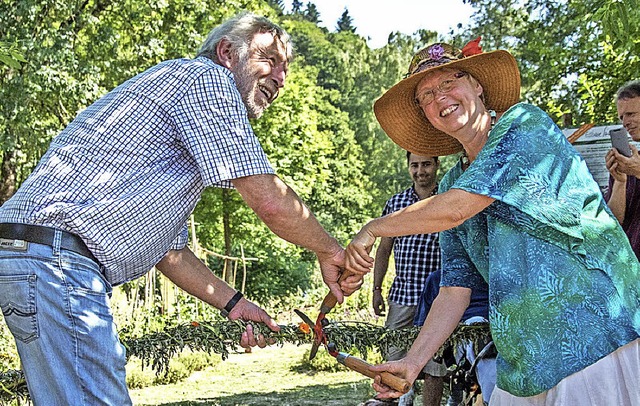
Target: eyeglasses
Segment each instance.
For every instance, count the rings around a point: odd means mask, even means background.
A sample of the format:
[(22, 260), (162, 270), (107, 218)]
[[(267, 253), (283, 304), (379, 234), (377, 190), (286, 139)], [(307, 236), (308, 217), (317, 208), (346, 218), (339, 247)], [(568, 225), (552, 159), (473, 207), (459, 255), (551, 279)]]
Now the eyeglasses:
[(436, 92), (447, 93), (453, 89), (456, 85), (457, 80), (468, 75), (466, 72), (457, 72), (449, 79), (443, 81), (438, 85), (435, 88), (424, 91), (415, 98), (416, 104), (420, 106), (424, 106), (428, 105), (433, 102), (436, 96)]

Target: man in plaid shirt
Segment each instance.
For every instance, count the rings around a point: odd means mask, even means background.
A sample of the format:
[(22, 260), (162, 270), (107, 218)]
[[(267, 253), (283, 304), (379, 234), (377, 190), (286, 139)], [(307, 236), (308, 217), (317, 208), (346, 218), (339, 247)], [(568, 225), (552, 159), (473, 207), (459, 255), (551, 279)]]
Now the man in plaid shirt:
[[(375, 314), (379, 316), (384, 315), (385, 305), (382, 293), (382, 284), (386, 274), (391, 253), (393, 252), (395, 267), (395, 276), (388, 297), (388, 311), (385, 326), (390, 329), (398, 329), (413, 326), (413, 320), (427, 277), (440, 268), (440, 250), (438, 240), (438, 233), (391, 237), (382, 237), (376, 252), (374, 266), (374, 279), (373, 306)], [(436, 175), (439, 164), (439, 157), (420, 156), (407, 152), (408, 171), (414, 183), (411, 187), (395, 195), (388, 200), (383, 211), (383, 216), (396, 211), (437, 193)], [(442, 377), (446, 372), (443, 366), (432, 361), (425, 368), (425, 384), (423, 394), (424, 404), (439, 405), (442, 394)], [(388, 360), (396, 360), (404, 357), (405, 352), (393, 348), (385, 357)], [(413, 390), (400, 398), (400, 404), (413, 404)], [(433, 402), (426, 400), (433, 398)]]
[[(17, 345), (31, 398), (36, 405), (131, 405), (125, 381), (125, 356), (109, 304), (112, 287), (143, 275), (155, 267), (182, 289), (221, 310), (230, 318), (264, 322), (274, 330), (280, 329), (268, 314), (214, 275), (188, 248), (186, 223), (204, 187), (235, 187), (247, 204), (276, 235), (316, 253), (324, 280), (340, 302), (361, 284), (362, 275), (355, 275), (338, 286), (337, 280), (344, 263), (344, 249), (327, 233), (297, 195), (273, 171), (248, 120), (257, 117), (275, 100), (284, 83), (292, 53), (289, 34), (267, 19), (248, 13), (238, 15), (212, 30), (196, 58), (184, 58), (161, 62), (117, 87), (80, 113), (52, 142), (34, 171), (12, 198), (0, 206), (0, 306)], [(241, 346), (265, 346), (264, 336), (255, 337), (250, 325), (241, 337)]]

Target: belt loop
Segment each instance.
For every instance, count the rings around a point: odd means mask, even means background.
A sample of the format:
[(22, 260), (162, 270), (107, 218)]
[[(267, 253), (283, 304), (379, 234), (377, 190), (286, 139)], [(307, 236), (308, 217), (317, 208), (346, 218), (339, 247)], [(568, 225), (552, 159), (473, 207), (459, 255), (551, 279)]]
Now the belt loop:
[(60, 249), (62, 237), (62, 231), (58, 229), (55, 229), (54, 234), (54, 236), (52, 244), (53, 253), (56, 257), (60, 255)]

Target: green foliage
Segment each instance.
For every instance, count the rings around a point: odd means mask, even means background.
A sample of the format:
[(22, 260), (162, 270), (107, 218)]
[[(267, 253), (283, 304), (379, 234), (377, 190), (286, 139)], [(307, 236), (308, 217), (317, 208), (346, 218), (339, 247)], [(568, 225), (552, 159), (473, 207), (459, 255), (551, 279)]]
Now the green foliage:
[(139, 389), (147, 387), (153, 385), (154, 380), (157, 375), (155, 372), (150, 369), (146, 369), (142, 367), (141, 362), (136, 360), (127, 363), (126, 368), (126, 384), (129, 389)]
[(297, 0), (293, 0), (292, 3), (292, 14), (300, 14), (302, 11), (303, 4), (301, 1)]
[(21, 66), (21, 62), (27, 62), (23, 55), (13, 46), (0, 41), (0, 63), (2, 63), (13, 69), (19, 69)]
[(308, 2), (306, 6), (306, 9), (303, 15), (306, 20), (315, 24), (322, 22), (319, 11), (318, 10), (316, 5), (310, 2)]
[[(227, 359), (231, 351), (239, 348), (240, 338), (248, 323), (239, 320), (231, 321), (227, 320), (214, 322), (205, 321), (179, 324), (139, 337), (122, 335), (121, 340), (127, 351), (127, 356), (139, 358), (144, 366), (150, 366), (159, 373), (166, 372), (171, 360), (187, 348), (193, 351), (219, 354), (223, 360)], [(389, 348), (409, 349), (422, 328), (418, 326), (395, 330), (390, 330), (382, 326), (366, 322), (346, 321), (331, 321), (324, 329), (328, 342), (335, 344), (338, 351), (345, 352), (357, 351), (366, 360), (370, 352), (387, 353)], [(296, 322), (291, 324), (280, 324), (280, 330), (276, 332), (272, 331), (263, 323), (251, 323), (254, 333), (263, 335), (266, 340), (274, 345), (283, 345), (287, 343), (299, 345), (312, 343), (313, 337), (307, 325)], [(488, 322), (469, 325), (460, 324), (438, 351), (439, 356), (447, 346), (458, 347), (462, 341), (484, 342), (491, 337)]]
[(14, 340), (12, 335), (4, 321), (4, 317), (0, 317), (0, 371), (12, 369), (19, 369), (20, 365)]
[(353, 26), (353, 21), (352, 17), (351, 17), (348, 12), (348, 8), (347, 10), (346, 7), (340, 18), (337, 22), (336, 29), (337, 32), (348, 32), (355, 33), (356, 29), (357, 28)]
[(197, 371), (201, 371), (207, 368), (212, 367), (216, 365), (222, 361), (222, 359), (219, 355), (215, 354), (211, 354), (203, 352), (193, 352), (185, 351), (180, 355), (179, 360), (188, 370), (192, 372)]
[(29, 395), (24, 374), (19, 370), (7, 370), (9, 371), (0, 370), (0, 404), (5, 405), (17, 406), (29, 403)]
[(158, 375), (154, 378), (154, 384), (166, 385), (167, 384), (177, 383), (187, 378), (191, 373), (183, 363), (178, 359), (172, 359), (169, 363), (167, 370), (163, 373)]
[(567, 118), (577, 125), (584, 122), (609, 123), (616, 121), (613, 96), (618, 87), (628, 80), (635, 78), (640, 67), (638, 55), (639, 47), (640, 14), (636, 0), (587, 0), (523, 1), (515, 2), (505, 1), (469, 0), (477, 10), (472, 23), (462, 31), (482, 35), (485, 51), (500, 48), (509, 49), (518, 61), (521, 70), (524, 99), (546, 110), (560, 124)]
[(594, 20), (601, 22), (602, 30), (608, 40), (612, 42), (614, 47), (620, 49), (628, 49), (634, 55), (638, 55), (638, 51), (640, 46), (640, 26), (638, 23), (640, 15), (640, 9), (638, 0), (602, 0), (593, 14)]
[(306, 350), (299, 364), (296, 365), (292, 368), (297, 372), (301, 373), (330, 372), (337, 372), (346, 368), (336, 361), (336, 359), (323, 349), (320, 349), (313, 360), (309, 360), (310, 350)]
[(136, 359), (129, 360), (126, 366), (126, 382), (129, 389), (139, 389), (150, 386), (177, 383), (187, 378), (195, 371), (201, 371), (206, 368), (215, 366), (222, 361), (221, 357), (216, 354), (210, 354), (202, 352), (198, 352), (184, 351), (175, 358), (171, 359), (166, 370), (161, 374), (149, 368), (145, 368), (140, 360)]

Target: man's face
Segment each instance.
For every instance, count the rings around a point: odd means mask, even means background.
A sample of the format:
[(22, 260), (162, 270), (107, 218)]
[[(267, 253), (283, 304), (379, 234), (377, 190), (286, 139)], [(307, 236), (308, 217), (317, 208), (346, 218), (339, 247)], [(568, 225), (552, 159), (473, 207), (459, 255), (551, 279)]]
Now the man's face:
[(424, 187), (429, 187), (435, 185), (436, 174), (438, 166), (438, 162), (435, 157), (414, 155), (412, 152), (409, 157), (408, 170), (412, 179), (417, 186)]
[(287, 51), (284, 44), (270, 33), (258, 33), (254, 37), (246, 54), (242, 56), (231, 70), (233, 72), (236, 83), (250, 118), (259, 118), (266, 108), (278, 97), (279, 91), (284, 85), (288, 68)]
[(624, 99), (619, 99), (617, 102), (617, 110), (618, 116), (624, 127), (631, 136), (634, 141), (640, 141), (640, 97), (634, 97), (636, 98)]

